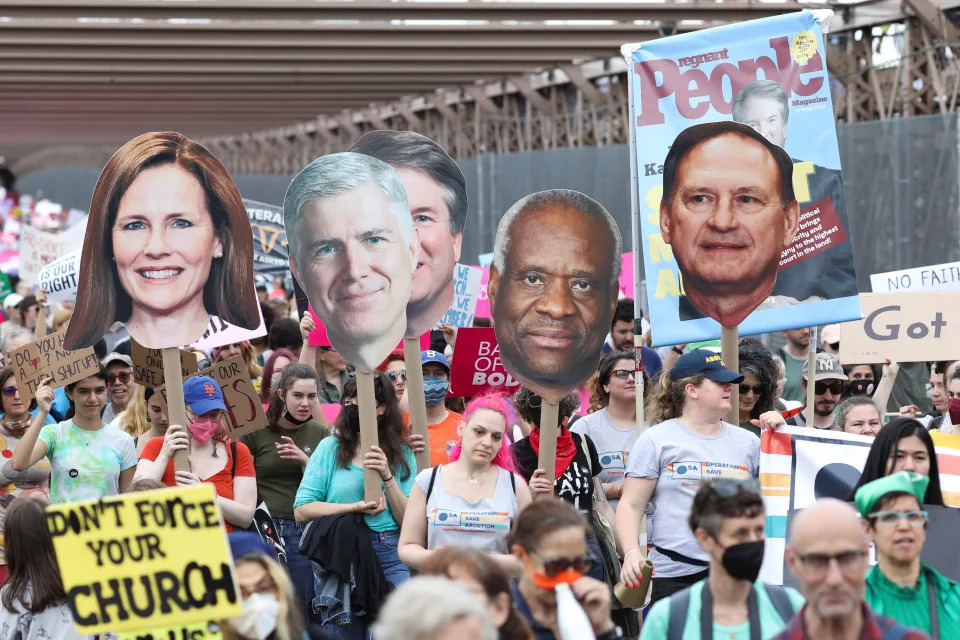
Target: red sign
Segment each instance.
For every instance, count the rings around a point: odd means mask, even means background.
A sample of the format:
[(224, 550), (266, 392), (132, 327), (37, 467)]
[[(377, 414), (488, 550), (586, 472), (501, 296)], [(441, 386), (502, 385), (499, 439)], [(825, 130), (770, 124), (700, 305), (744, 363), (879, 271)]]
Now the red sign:
[(502, 362), (498, 345), (493, 328), (470, 327), (458, 329), (456, 347), (452, 364), (451, 385), (453, 395), (470, 397), (478, 395), (486, 390), (496, 390), (512, 394), (519, 390), (520, 383), (507, 372)]

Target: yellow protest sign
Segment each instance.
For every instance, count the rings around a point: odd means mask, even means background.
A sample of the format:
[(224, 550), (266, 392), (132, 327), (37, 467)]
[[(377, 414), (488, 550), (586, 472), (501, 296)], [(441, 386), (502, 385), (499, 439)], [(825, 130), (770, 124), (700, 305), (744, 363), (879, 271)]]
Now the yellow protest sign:
[(142, 631), (117, 634), (117, 640), (219, 640), (223, 637), (220, 628), (219, 621), (208, 621), (208, 622), (160, 628)]
[(240, 613), (240, 597), (233, 564), (213, 486), (205, 484), (107, 497), (101, 500), (49, 506), (47, 510), (47, 519), (69, 604), (80, 634), (150, 630), (232, 617)]

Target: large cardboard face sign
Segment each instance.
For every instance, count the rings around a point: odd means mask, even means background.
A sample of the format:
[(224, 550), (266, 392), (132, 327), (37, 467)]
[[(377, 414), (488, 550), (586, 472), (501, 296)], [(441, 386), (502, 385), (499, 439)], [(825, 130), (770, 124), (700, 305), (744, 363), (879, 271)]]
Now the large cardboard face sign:
[(368, 155), (387, 163), (395, 169), (403, 182), (409, 202), (412, 220), (419, 234), (420, 250), (406, 311), (407, 323), (405, 338), (416, 338), (433, 328), (450, 308), (455, 297), (454, 268), (460, 257), (463, 231), (468, 211), (466, 181), (457, 164), (436, 142), (418, 133), (380, 130), (366, 133), (348, 151)]
[(773, 293), (781, 254), (793, 241), (798, 229), (799, 208), (793, 192), (792, 161), (786, 152), (749, 126), (733, 122), (715, 122), (695, 125), (684, 130), (676, 137), (666, 157), (659, 223), (663, 241), (671, 247), (686, 292), (679, 302), (680, 320), (709, 316), (725, 327), (736, 327)]
[(345, 152), (320, 157), (300, 172), (291, 183), (284, 198), (284, 225), (288, 241), (291, 271), (305, 292), (309, 303), (325, 326), (331, 345), (361, 372), (372, 372), (404, 337), (406, 329), (406, 308), (410, 295), (413, 271), (418, 263), (419, 239), (411, 218), (409, 204), (402, 180), (396, 171), (386, 163), (364, 154)]
[(621, 263), (621, 236), (615, 220), (600, 204), (581, 193), (567, 190), (552, 190), (532, 194), (517, 202), (501, 219), (497, 230), (487, 292), (502, 361), (508, 372), (523, 385), (554, 404), (586, 380), (596, 370), (603, 342), (609, 330), (618, 295), (618, 280)]
[(122, 146), (106, 165), (94, 190), (81, 257), (76, 309), (64, 342), (69, 350), (94, 345), (115, 321), (125, 322), (132, 337), (146, 348), (166, 348), (194, 343), (208, 327), (211, 316), (251, 331), (259, 325), (258, 305), (253, 282), (253, 239), (246, 211), (238, 189), (222, 164), (203, 147), (175, 132), (144, 133)]
[(822, 25), (812, 13), (806, 11), (622, 46), (630, 71), (631, 144), (636, 170), (638, 231), (633, 250), (642, 250), (654, 347), (720, 338), (722, 326), (746, 335), (847, 321), (860, 317), (857, 285), (833, 114)]

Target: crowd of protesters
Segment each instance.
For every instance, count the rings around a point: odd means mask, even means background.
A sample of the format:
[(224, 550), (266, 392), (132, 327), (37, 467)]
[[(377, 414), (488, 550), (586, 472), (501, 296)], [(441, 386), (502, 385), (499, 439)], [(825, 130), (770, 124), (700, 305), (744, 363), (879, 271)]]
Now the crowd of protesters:
[[(960, 438), (960, 362), (924, 364), (930, 395), (921, 392), (899, 364), (842, 366), (837, 355), (839, 335), (828, 326), (821, 345), (812, 345), (806, 328), (764, 338), (782, 349), (744, 338), (739, 345), (739, 370), (729, 370), (719, 358), (719, 345), (642, 347), (643, 416), (639, 422), (630, 300), (620, 300), (596, 373), (586, 387), (560, 401), (555, 464), (549, 471), (539, 467), (541, 398), (524, 387), (465, 399), (450, 396), (450, 372), (456, 353), (456, 329), (435, 330), (430, 350), (421, 352), (429, 445), (411, 431), (405, 354), (393, 352), (374, 375), (378, 446), (361, 447), (356, 377), (334, 348), (309, 346), (307, 336), (315, 328), (280, 280), (258, 290), (268, 335), (196, 353), (201, 366), (239, 356), (264, 405), (269, 425), (236, 441), (227, 437), (229, 414), (218, 385), (202, 375), (184, 381), (187, 425), (171, 424), (155, 389), (135, 383), (129, 337), (122, 325), (112, 327), (96, 347), (101, 366), (93, 375), (56, 390), (45, 379), (29, 402), (22, 398), (12, 366), (0, 370), (3, 452), (3, 544), (0, 550), (0, 638), (76, 638), (45, 520), (43, 506), (156, 488), (212, 484), (231, 541), (243, 603), (242, 615), (222, 622), (222, 633), (229, 638), (570, 639), (570, 596), (595, 638), (731, 638), (960, 638), (960, 586), (920, 560), (929, 519), (927, 507), (944, 505), (935, 445), (955, 445)], [(791, 519), (783, 555), (797, 589), (760, 583), (767, 524), (758, 481), (761, 433), (787, 426), (845, 432), (873, 439), (861, 477), (848, 497), (820, 500)], [(18, 348), (70, 322), (71, 304), (48, 305), (47, 327), (37, 328), (43, 297), (25, 289), (2, 300), (7, 319), (0, 327), (0, 350), (6, 359)], [(253, 524), (263, 511), (273, 523), (280, 544), (267, 544)], [(364, 471), (375, 471), (383, 497), (370, 503), (364, 499)], [(709, 481), (692, 460), (726, 470)], [(175, 471), (173, 457), (187, 451), (191, 471)], [(418, 452), (429, 453), (430, 467), (417, 468)], [(649, 593), (634, 593), (650, 576), (653, 571)], [(730, 406), (733, 387), (738, 386), (739, 406)], [(816, 374), (807, 368), (812, 348)], [(814, 405), (805, 411), (811, 384)]]

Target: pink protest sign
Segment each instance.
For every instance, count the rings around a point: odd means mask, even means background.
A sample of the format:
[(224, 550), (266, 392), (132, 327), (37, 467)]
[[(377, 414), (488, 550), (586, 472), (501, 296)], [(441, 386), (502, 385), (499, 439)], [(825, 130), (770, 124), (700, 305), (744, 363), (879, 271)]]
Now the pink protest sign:
[(479, 394), (485, 390), (496, 389), (511, 394), (519, 390), (519, 382), (507, 372), (500, 357), (500, 351), (493, 328), (469, 327), (459, 329), (455, 354), (451, 367), (451, 387), (453, 395), (471, 397)]
[(320, 405), (324, 415), (329, 423), (332, 425), (339, 414), (341, 410), (341, 404), (332, 404), (324, 403)]
[(478, 300), (474, 317), (477, 318), (490, 318), (491, 316), (489, 302), (487, 296), (487, 288), (489, 276), (489, 267), (480, 267), (482, 271), (481, 282)]
[(619, 278), (619, 291), (621, 297), (634, 298), (634, 286), (633, 257), (632, 252), (627, 252), (622, 254), (622, 259), (621, 272)]

